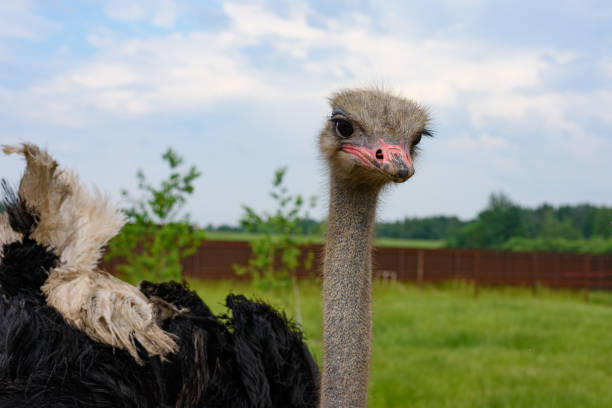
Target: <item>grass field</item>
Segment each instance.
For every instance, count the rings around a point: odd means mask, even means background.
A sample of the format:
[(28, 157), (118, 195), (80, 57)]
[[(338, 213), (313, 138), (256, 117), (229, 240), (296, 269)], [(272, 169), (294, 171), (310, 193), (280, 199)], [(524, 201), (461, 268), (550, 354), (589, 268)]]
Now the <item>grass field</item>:
[[(439, 248), (444, 246), (444, 240), (420, 240), (404, 239), (378, 238), (374, 242), (374, 246), (391, 247), (424, 248)], [(206, 232), (206, 238), (210, 240), (239, 241), (249, 241), (258, 236), (259, 234), (243, 232)], [(303, 240), (321, 244), (324, 242), (324, 237), (319, 235), (315, 235), (311, 236), (305, 236)]]
[[(369, 407), (612, 407), (612, 294), (592, 294), (590, 303), (585, 302), (583, 294), (541, 290), (534, 296), (529, 290), (517, 289), (482, 290), (478, 299), (473, 299), (471, 286), (452, 284), (420, 290), (411, 285), (396, 283), (385, 285), (379, 283), (374, 286), (374, 316), (372, 366)], [(303, 327), (313, 354), (321, 362), (321, 309), (319, 288), (315, 282), (303, 282), (301, 286)], [(250, 285), (227, 282), (191, 282), (193, 286), (216, 312), (224, 310), (221, 304), (226, 294), (231, 291), (264, 298), (278, 305), (279, 299), (254, 290)]]

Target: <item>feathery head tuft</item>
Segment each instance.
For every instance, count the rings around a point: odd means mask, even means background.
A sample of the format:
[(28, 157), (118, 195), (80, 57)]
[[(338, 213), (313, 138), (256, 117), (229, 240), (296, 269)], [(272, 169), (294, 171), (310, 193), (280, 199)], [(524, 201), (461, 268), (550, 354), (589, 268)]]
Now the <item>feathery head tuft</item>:
[(26, 161), (26, 169), (19, 185), (18, 198), (8, 193), (9, 201), (8, 210), (18, 214), (34, 214), (34, 221), (11, 216), (11, 223), (17, 231), (32, 239), (43, 248), (50, 248), (59, 259), (59, 264), (49, 272), (47, 280), (40, 283), (48, 304), (56, 308), (68, 322), (88, 334), (91, 338), (128, 351), (136, 361), (141, 362), (139, 352), (143, 349), (152, 355), (166, 356), (176, 350), (176, 341), (158, 326), (152, 304), (138, 289), (98, 269), (103, 248), (111, 238), (117, 234), (124, 223), (124, 217), (99, 190), (85, 188), (74, 173), (60, 168), (55, 160), (45, 151), (32, 144), (25, 143), (19, 146), (4, 146), (3, 151), (8, 154), (15, 153), (23, 155)]
[[(58, 163), (46, 152), (34, 144), (24, 143), (19, 146), (3, 146), (3, 151), (7, 154), (17, 153), (23, 155), (26, 161), (26, 168), (19, 185), (18, 202), (37, 218), (37, 222), (32, 231), (28, 231), (39, 244), (51, 247), (61, 259), (63, 263), (80, 270), (94, 270), (101, 257), (101, 249), (111, 238), (117, 234), (124, 223), (124, 218), (120, 211), (109, 202), (108, 198), (95, 189), (92, 193), (82, 185), (75, 174), (59, 168)], [(18, 225), (16, 231), (24, 233)]]

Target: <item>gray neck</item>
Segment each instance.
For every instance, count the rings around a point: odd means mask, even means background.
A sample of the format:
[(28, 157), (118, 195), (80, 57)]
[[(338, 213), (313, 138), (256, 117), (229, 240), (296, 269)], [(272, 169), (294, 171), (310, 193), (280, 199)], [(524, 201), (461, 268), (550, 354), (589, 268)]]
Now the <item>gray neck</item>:
[(324, 328), (323, 368), (321, 392), (321, 406), (325, 408), (366, 407), (369, 375), (371, 332), (371, 250), (374, 228), (378, 190), (352, 188), (335, 179), (332, 174), (330, 189), (330, 201), (323, 274)]

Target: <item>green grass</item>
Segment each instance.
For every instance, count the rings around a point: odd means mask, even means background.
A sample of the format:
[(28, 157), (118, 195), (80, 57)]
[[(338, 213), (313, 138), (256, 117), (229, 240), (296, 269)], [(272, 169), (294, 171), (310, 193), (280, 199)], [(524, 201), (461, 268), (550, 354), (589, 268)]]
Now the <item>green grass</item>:
[[(422, 248), (439, 248), (444, 246), (444, 240), (422, 240), (404, 239), (382, 238), (376, 238), (374, 242), (374, 246), (389, 247)], [(206, 239), (210, 240), (233, 241), (249, 241), (261, 235), (256, 233), (240, 232), (208, 232), (206, 234)], [(314, 243), (322, 244), (324, 241), (324, 237), (319, 235), (303, 236), (303, 242), (308, 241)]]
[[(593, 293), (588, 304), (583, 294), (540, 290), (535, 296), (527, 289), (482, 290), (476, 300), (469, 285), (447, 284), (442, 287), (427, 287), (421, 290), (411, 285), (396, 283), (385, 285), (378, 283), (374, 285), (373, 303), (374, 323), (369, 407), (612, 407), (612, 293)], [(315, 282), (303, 282), (301, 288), (304, 331), (317, 362), (321, 360), (321, 316), (320, 289)], [(223, 311), (221, 304), (226, 294), (232, 291), (266, 299), (277, 305), (281, 304), (278, 298), (255, 291), (250, 285), (228, 282), (191, 282), (193, 286), (216, 313)]]
[(440, 248), (444, 247), (445, 241), (443, 240), (428, 240), (406, 239), (384, 238), (375, 238), (374, 242), (374, 246), (385, 247), (391, 247), (414, 248)]

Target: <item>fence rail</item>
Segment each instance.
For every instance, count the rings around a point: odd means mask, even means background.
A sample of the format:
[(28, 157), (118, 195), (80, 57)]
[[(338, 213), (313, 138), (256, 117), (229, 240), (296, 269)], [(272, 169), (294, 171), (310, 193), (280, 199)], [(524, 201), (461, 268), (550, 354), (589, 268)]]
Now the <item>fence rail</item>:
[[(379, 278), (423, 283), (451, 280), (462, 280), (471, 281), (478, 285), (529, 286), (535, 288), (540, 285), (556, 288), (567, 288), (595, 290), (612, 290), (612, 255), (603, 255), (475, 250), (394, 248), (374, 248), (373, 257), (373, 276)], [(244, 279), (233, 272), (232, 264), (246, 264), (251, 255), (251, 250), (248, 242), (205, 241), (194, 255), (184, 260), (184, 276), (205, 279)], [(320, 274), (322, 262), (323, 245), (309, 245), (304, 248), (314, 251), (315, 257), (313, 271), (298, 270), (298, 275)], [(112, 272), (114, 264), (110, 263), (105, 266)]]

